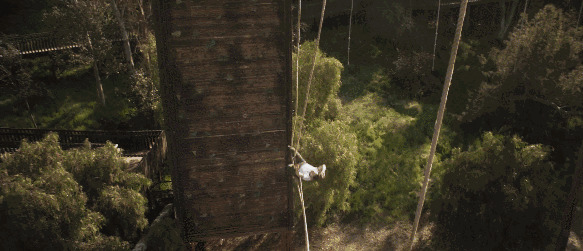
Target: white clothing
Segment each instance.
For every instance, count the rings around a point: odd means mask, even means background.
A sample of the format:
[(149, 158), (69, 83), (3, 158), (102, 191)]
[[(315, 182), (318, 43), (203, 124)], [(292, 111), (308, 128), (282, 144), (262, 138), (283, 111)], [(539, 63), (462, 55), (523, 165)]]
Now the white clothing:
[[(301, 165), (298, 172), (299, 172), (299, 176), (305, 181), (312, 181), (312, 177), (310, 175), (311, 172), (313, 172), (317, 175), (319, 175), (319, 172), (317, 168), (305, 162), (301, 164)], [(323, 171), (324, 173), (325, 171), (325, 165)]]

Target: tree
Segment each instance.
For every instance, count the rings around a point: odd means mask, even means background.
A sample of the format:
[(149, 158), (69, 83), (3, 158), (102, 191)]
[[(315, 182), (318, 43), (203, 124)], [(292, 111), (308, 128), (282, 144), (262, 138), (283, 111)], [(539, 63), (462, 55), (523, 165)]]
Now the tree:
[[(45, 15), (45, 21), (59, 37), (69, 42), (74, 42), (83, 46), (79, 54), (83, 56), (87, 64), (92, 63), (96, 82), (97, 95), (101, 103), (105, 105), (105, 98), (101, 81), (101, 76), (120, 75), (132, 87), (127, 89), (120, 88), (125, 96), (134, 103), (138, 111), (151, 115), (158, 105), (158, 79), (155, 51), (155, 42), (149, 26), (149, 8), (144, 8), (143, 0), (135, 1), (99, 0), (75, 0), (71, 1), (60, 1), (56, 3), (50, 12)], [(136, 56), (130, 45), (130, 41), (136, 41), (140, 53)], [(121, 47), (115, 43), (120, 40), (123, 42)]]
[(134, 62), (130, 45), (129, 38), (125, 23), (116, 2), (116, 0), (112, 0), (111, 3), (112, 3), (113, 11), (119, 26), (122, 39), (123, 42), (124, 52), (128, 65), (132, 74), (135, 74)]
[(323, 226), (333, 213), (345, 212), (349, 209), (348, 202), (348, 198), (350, 194), (349, 187), (354, 184), (355, 177), (360, 158), (358, 151), (358, 142), (356, 136), (350, 132), (347, 124), (342, 121), (338, 120), (324, 123), (319, 127), (307, 130), (302, 141), (303, 156), (306, 160), (315, 165), (326, 164), (327, 167), (326, 178), (318, 182), (304, 183), (304, 195), (308, 218), (311, 222), (318, 226)]
[(579, 149), (578, 158), (577, 164), (575, 172), (572, 178), (572, 182), (570, 191), (565, 206), (563, 210), (563, 217), (561, 225), (561, 231), (557, 240), (556, 245), (556, 250), (561, 251), (565, 250), (567, 246), (573, 220), (573, 218), (578, 202), (579, 195), (583, 185), (583, 145), (581, 145)]
[[(316, 48), (316, 42), (310, 41), (302, 44), (299, 56), (299, 93), (293, 93), (295, 99), (296, 95), (300, 105), (298, 109), (303, 111), (306, 98), (306, 92), (308, 80), (310, 76), (310, 72), (314, 58), (314, 53), (316, 53), (316, 62), (312, 84), (310, 88), (310, 95), (307, 104), (305, 117), (301, 118), (301, 113), (298, 113), (295, 119), (296, 124), (299, 119), (303, 119), (309, 127), (309, 122), (319, 118), (332, 118), (338, 114), (341, 104), (337, 96), (341, 83), (341, 75), (343, 68), (342, 64), (335, 58), (326, 56), (319, 48)], [(298, 55), (294, 53), (292, 61), (295, 61)], [(292, 74), (296, 74), (296, 68)]]
[(519, 134), (531, 143), (543, 143), (554, 147), (553, 160), (561, 163), (568, 159), (574, 159), (575, 151), (572, 146), (583, 140), (580, 121), (583, 117), (583, 66), (581, 59), (583, 48), (583, 30), (576, 29), (572, 17), (549, 4), (536, 14), (532, 19), (519, 22), (518, 26), (509, 36), (503, 49), (493, 49), (484, 65), (484, 75), (486, 79), (471, 96), (462, 117), (462, 127), (481, 130), (499, 130)]
[[(66, 171), (61, 162), (64, 152), (59, 146), (57, 136), (53, 134), (38, 143), (31, 143), (23, 142), (19, 151), (12, 155), (4, 155), (0, 164), (0, 243), (2, 249), (13, 250), (34, 249), (40, 247), (57, 250), (74, 249), (95, 245), (106, 237), (98, 232), (105, 219), (101, 214), (90, 209), (86, 206), (87, 196), (82, 192), (81, 188), (70, 173)], [(121, 245), (120, 239), (114, 238), (110, 240)], [(127, 247), (127, 243), (117, 248)]]
[(560, 214), (560, 208), (556, 206), (564, 194), (559, 187), (554, 165), (548, 159), (550, 149), (542, 145), (529, 145), (516, 136), (512, 137), (498, 135), (488, 132), (483, 135), (481, 139), (473, 144), (468, 150), (463, 152), (458, 149), (452, 158), (444, 163), (444, 175), (438, 188), (439, 196), (431, 205), (438, 227), (433, 238), (443, 248), (449, 250), (531, 250), (544, 249), (553, 244), (559, 231), (559, 219), (555, 216)]
[(70, 172), (83, 188), (88, 198), (88, 207), (104, 215), (106, 219), (105, 223), (101, 231), (106, 235), (120, 236), (123, 240), (132, 241), (137, 237), (139, 232), (147, 226), (147, 221), (145, 217), (146, 199), (140, 192), (150, 185), (150, 181), (142, 174), (129, 172), (129, 164), (122, 159), (121, 150), (109, 141), (105, 146), (95, 149), (91, 149), (90, 144), (87, 140), (83, 147), (66, 151), (63, 161), (64, 168)]
[(103, 1), (75, 0), (57, 2), (50, 12), (45, 15), (45, 21), (53, 32), (64, 41), (68, 43), (76, 43), (82, 46), (81, 54), (83, 54), (87, 63), (93, 64), (93, 69), (96, 81), (96, 85), (97, 95), (102, 105), (105, 105), (105, 97), (100, 74), (104, 69), (106, 73), (119, 71), (117, 64), (117, 59), (110, 55), (116, 55), (112, 50), (112, 45), (110, 40), (112, 31), (115, 24), (109, 10), (108, 4)]
[(533, 19), (522, 22), (509, 36), (504, 49), (493, 49), (488, 64), (495, 69), (486, 73), (490, 80), (482, 85), (473, 102), (467, 111), (466, 119), (470, 120), (481, 114), (491, 112), (502, 106), (511, 111), (515, 111), (518, 103), (527, 100), (539, 103), (562, 115), (580, 114), (583, 110), (583, 101), (580, 97), (583, 90), (583, 67), (581, 63), (580, 54), (583, 50), (583, 31), (575, 29), (572, 19), (560, 10), (551, 5), (546, 5)]
[(37, 82), (33, 81), (31, 75), (25, 66), (25, 62), (22, 58), (17, 49), (10, 44), (6, 43), (0, 43), (0, 67), (0, 88), (7, 94), (11, 95), (17, 99), (24, 101), (32, 124), (36, 129), (37, 125), (28, 100), (33, 96), (44, 94), (46, 90), (43, 85)]
[(93, 250), (97, 249), (118, 250), (128, 250), (130, 241), (135, 241), (137, 234), (145, 228), (147, 221), (145, 217), (146, 199), (139, 193), (150, 183), (143, 175), (126, 171), (128, 164), (120, 157), (120, 150), (110, 143), (100, 148), (92, 149), (87, 141), (82, 148), (64, 151), (59, 145), (58, 136), (54, 133), (46, 136), (42, 141), (34, 143), (23, 142), (18, 152), (4, 155), (0, 164), (0, 248), (8, 250), (31, 250), (40, 247), (58, 250)]
[(501, 11), (500, 16), (500, 28), (498, 34), (498, 39), (502, 40), (510, 27), (517, 12), (517, 8), (519, 0), (512, 0), (510, 4), (510, 8), (508, 11), (507, 8), (506, 0), (499, 0), (500, 7)]

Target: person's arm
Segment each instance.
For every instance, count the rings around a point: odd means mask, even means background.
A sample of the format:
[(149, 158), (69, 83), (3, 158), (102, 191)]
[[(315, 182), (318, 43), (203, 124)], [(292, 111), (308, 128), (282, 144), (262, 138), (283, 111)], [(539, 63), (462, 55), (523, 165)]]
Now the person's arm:
[(304, 163), (306, 162), (299, 152), (293, 147), (288, 145), (289, 148), (293, 151), (294, 151), (294, 157), (296, 157), (296, 156), (300, 158), (302, 163), (303, 161)]

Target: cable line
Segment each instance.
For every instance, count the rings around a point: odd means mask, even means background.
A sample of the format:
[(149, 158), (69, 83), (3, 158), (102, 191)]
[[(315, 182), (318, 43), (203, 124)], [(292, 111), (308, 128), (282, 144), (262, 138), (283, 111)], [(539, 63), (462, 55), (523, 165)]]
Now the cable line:
[(410, 251), (413, 248), (415, 237), (427, 190), (431, 170), (437, 144), (445, 110), (449, 88), (450, 87), (456, 58), (461, 36), (462, 29), (467, 7), (468, 0), (462, 0), (460, 4), (460, 9), (454, 41), (452, 47), (447, 71), (440, 104), (435, 125), (428, 161), (425, 170), (425, 176), (423, 186), (420, 195), (417, 208), (412, 232), (410, 238)]

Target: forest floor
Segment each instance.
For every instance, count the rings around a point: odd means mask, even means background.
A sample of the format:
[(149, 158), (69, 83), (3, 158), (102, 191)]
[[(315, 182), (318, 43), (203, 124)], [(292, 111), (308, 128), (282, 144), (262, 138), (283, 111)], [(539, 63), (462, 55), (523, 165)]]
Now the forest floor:
[[(339, 250), (347, 251), (356, 250), (408, 250), (408, 243), (412, 225), (407, 222), (396, 222), (389, 225), (378, 225), (372, 224), (364, 225), (352, 223), (335, 223), (323, 228), (313, 229), (309, 229), (310, 245), (310, 250), (334, 251)], [(207, 242), (206, 250), (235, 250), (239, 251), (248, 250), (276, 250), (281, 249), (279, 235), (275, 234), (266, 234), (253, 236), (225, 239), (219, 239)], [(435, 226), (432, 222), (421, 226), (418, 232), (415, 250), (432, 250), (430, 247), (432, 232)], [(296, 251), (305, 250), (305, 246), (303, 230), (295, 230), (293, 239), (292, 250)], [(583, 250), (583, 243), (579, 237), (572, 231), (566, 251)]]
[[(314, 228), (309, 230), (310, 244), (310, 250), (404, 250), (408, 249), (408, 241), (412, 226), (408, 223), (402, 222), (396, 222), (389, 225), (380, 225), (370, 224), (364, 225), (356, 223), (335, 223), (323, 228)], [(212, 240), (206, 243), (206, 250), (275, 250), (279, 249), (281, 240), (279, 235), (275, 234), (265, 234), (245, 237)], [(417, 246), (427, 247), (430, 240), (433, 224), (429, 224), (421, 227), (418, 233)], [(294, 234), (292, 242), (292, 250), (305, 250), (305, 236), (302, 229), (298, 227)]]

